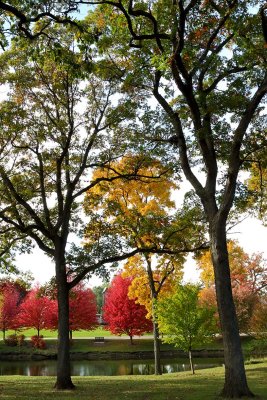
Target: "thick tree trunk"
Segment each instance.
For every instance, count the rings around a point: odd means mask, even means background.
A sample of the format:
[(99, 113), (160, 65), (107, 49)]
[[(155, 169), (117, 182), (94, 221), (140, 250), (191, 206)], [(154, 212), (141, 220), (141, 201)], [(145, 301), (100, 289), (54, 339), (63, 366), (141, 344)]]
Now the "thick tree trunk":
[(56, 258), (56, 274), (57, 290), (58, 312), (58, 345), (57, 368), (57, 379), (55, 384), (55, 388), (61, 390), (67, 390), (74, 389), (74, 385), (71, 379), (70, 356), (69, 331), (69, 292), (67, 282), (64, 254), (59, 253)]
[(215, 223), (211, 224), (210, 230), (211, 250), (215, 276), (216, 294), (224, 347), (225, 373), (225, 380), (224, 387), (222, 391), (222, 396), (229, 398), (237, 398), (245, 396), (254, 397), (248, 387), (245, 373), (244, 362), (239, 333), (237, 317), (232, 293), (230, 273), (226, 236), (226, 231), (225, 224), (219, 220)]

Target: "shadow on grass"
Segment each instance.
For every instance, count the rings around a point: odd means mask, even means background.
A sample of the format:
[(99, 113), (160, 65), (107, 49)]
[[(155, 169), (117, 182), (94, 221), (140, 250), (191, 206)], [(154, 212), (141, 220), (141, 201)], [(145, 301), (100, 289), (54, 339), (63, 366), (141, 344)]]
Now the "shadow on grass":
[[(147, 400), (216, 400), (221, 399), (218, 392), (222, 389), (224, 378), (224, 372), (222, 367), (205, 370), (199, 370), (194, 377), (188, 372), (184, 372), (159, 376), (95, 377), (73, 377), (73, 381), (76, 386), (76, 390), (72, 391), (57, 392), (52, 388), (55, 381), (55, 377), (34, 377), (10, 376), (0, 377), (0, 399), (11, 400), (54, 400)], [(257, 400), (267, 400), (267, 387), (266, 383), (267, 361), (261, 367), (254, 365), (250, 365), (247, 370), (249, 385), (251, 389), (257, 396)]]

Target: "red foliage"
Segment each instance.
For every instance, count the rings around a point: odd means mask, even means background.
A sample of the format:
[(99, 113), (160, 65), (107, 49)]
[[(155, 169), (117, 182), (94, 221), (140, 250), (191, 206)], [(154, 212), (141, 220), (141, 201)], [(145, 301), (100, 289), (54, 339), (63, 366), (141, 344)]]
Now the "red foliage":
[(110, 288), (106, 291), (105, 302), (103, 309), (104, 311), (104, 319), (108, 326), (108, 330), (115, 334), (120, 335), (124, 333), (131, 337), (134, 335), (141, 335), (146, 332), (150, 332), (152, 329), (152, 321), (146, 318), (147, 311), (145, 307), (136, 303), (128, 298), (128, 289), (133, 278), (124, 278), (120, 275), (117, 275), (113, 280)]
[(44, 349), (46, 348), (46, 344), (44, 340), (42, 335), (40, 336), (39, 336), (36, 335), (31, 337), (31, 343), (34, 348), (40, 349)]
[[(69, 298), (69, 325), (70, 331), (77, 331), (82, 329), (89, 330), (94, 329), (98, 325), (96, 313), (97, 313), (97, 307), (95, 295), (92, 290), (84, 287), (81, 283), (71, 290)], [(57, 329), (58, 321), (57, 304), (55, 303), (50, 311), (49, 318), (47, 322), (50, 329)]]
[(29, 292), (25, 299), (21, 304), (19, 308), (19, 313), (17, 319), (18, 324), (20, 327), (31, 328), (35, 328), (37, 331), (37, 337), (41, 329), (46, 329), (50, 328), (49, 323), (52, 310), (54, 306), (54, 301), (45, 296), (40, 296), (38, 287)]
[(89, 330), (93, 329), (98, 325), (97, 318), (97, 308), (96, 299), (95, 295), (92, 290), (88, 288), (84, 288), (81, 284), (71, 290), (70, 295), (69, 301), (70, 315), (69, 321), (70, 325), (70, 331), (76, 331), (82, 329)]
[(3, 332), (5, 337), (5, 331), (9, 329), (16, 329), (17, 327), (16, 321), (16, 317), (18, 313), (18, 306), (20, 294), (12, 284), (6, 283), (1, 289), (0, 312), (0, 328)]

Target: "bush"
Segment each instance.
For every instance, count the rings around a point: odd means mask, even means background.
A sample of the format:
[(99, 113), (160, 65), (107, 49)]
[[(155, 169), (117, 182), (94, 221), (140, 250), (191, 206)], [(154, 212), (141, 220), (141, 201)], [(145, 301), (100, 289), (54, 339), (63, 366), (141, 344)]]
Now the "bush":
[(253, 352), (255, 355), (259, 355), (259, 356), (267, 352), (267, 338), (265, 337), (260, 337), (260, 338), (252, 340), (249, 345), (248, 348), (248, 350)]
[(34, 348), (39, 349), (44, 349), (46, 348), (46, 344), (44, 340), (42, 335), (40, 336), (39, 336), (36, 335), (31, 337), (31, 343)]
[(19, 335), (17, 335), (17, 345), (20, 346), (25, 344), (25, 335), (21, 334)]
[(7, 336), (7, 338), (5, 340), (5, 344), (8, 346), (17, 346), (18, 342), (18, 339), (16, 334), (14, 334)]

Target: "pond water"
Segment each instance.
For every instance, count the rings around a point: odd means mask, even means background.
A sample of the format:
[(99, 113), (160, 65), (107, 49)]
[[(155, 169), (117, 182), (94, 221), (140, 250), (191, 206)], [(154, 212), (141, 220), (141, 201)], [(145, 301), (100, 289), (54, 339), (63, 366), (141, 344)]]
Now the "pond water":
[[(71, 362), (71, 374), (74, 376), (103, 376), (126, 375), (147, 375), (154, 374), (154, 369), (153, 360), (102, 360), (100, 361), (82, 360)], [(41, 361), (1, 361), (0, 366), (0, 375), (15, 375), (38, 376), (52, 376), (56, 375), (56, 360), (43, 360)], [(185, 359), (164, 359), (162, 362), (163, 373), (177, 372), (190, 370), (189, 362)], [(223, 365), (223, 359), (201, 359), (194, 360), (195, 368), (198, 369), (209, 368)]]

